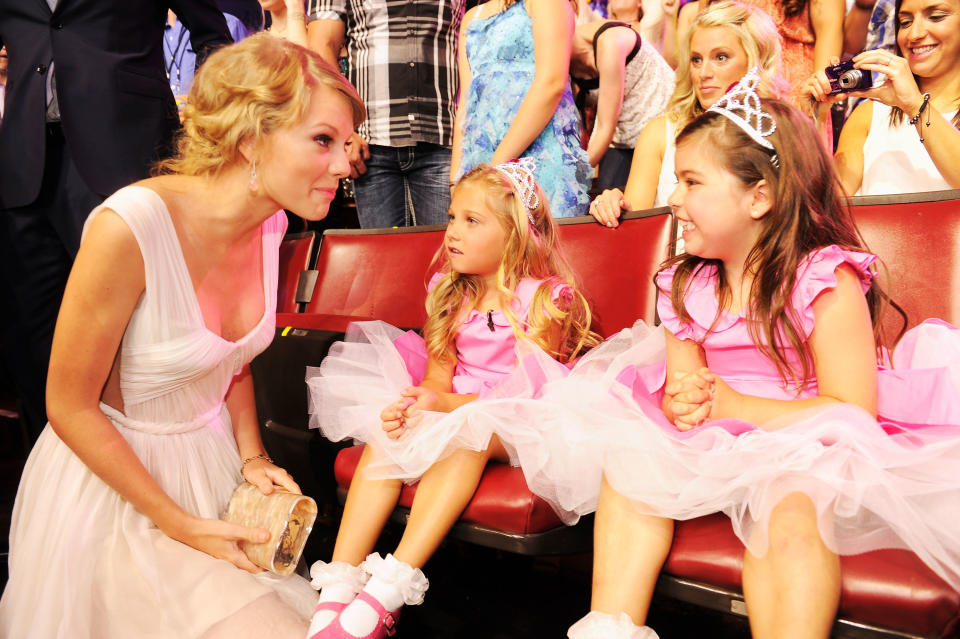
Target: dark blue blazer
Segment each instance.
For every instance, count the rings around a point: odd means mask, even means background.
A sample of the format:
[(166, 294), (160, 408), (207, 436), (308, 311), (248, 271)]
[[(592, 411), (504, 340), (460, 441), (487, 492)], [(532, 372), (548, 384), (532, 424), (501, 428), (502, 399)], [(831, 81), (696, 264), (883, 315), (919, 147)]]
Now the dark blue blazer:
[(62, 125), (68, 148), (82, 178), (94, 192), (106, 196), (123, 186), (146, 176), (153, 161), (170, 152), (172, 139), (179, 124), (175, 103), (165, 76), (161, 42), (169, 6), (191, 31), (192, 45), (201, 57), (217, 46), (231, 42), (224, 18), (212, 0), (60, 0), (53, 13), (45, 0), (0, 0), (0, 44), (7, 47), (9, 62), (4, 115), (0, 128), (0, 209), (32, 204), (40, 192), (44, 163), (46, 106), (45, 71), (53, 59)]

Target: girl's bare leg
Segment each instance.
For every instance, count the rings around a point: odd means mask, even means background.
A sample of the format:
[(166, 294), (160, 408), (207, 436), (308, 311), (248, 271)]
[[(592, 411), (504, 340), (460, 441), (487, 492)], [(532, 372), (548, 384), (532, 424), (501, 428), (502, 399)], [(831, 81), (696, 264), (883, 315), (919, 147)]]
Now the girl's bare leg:
[(808, 497), (801, 493), (794, 493), (782, 500), (772, 511), (769, 529), (769, 547), (765, 557), (759, 558), (746, 551), (743, 570), (743, 587), (753, 637), (760, 639), (819, 639), (829, 637), (839, 601), (841, 581), (839, 557), (827, 548), (820, 535), (814, 505)]
[(639, 627), (645, 623), (658, 576), (672, 544), (674, 524), (672, 520), (640, 513), (632, 502), (612, 488), (604, 478), (595, 520), (593, 580), (591, 610), (614, 615), (625, 611)]
[(506, 461), (508, 456), (498, 438), (494, 435), (487, 450), (477, 451), (460, 449), (433, 465), (422, 477), (411, 507), (410, 517), (403, 535), (394, 555), (399, 560), (416, 568), (422, 567), (432, 555), (473, 497), (488, 461), (492, 459)]
[(386, 522), (397, 503), (402, 486), (401, 479), (372, 479), (366, 476), (366, 468), (378, 458), (377, 452), (369, 444), (364, 450), (352, 480), (348, 493), (340, 526), (338, 532), (332, 559), (333, 562), (344, 562), (354, 565), (359, 565), (373, 549)]

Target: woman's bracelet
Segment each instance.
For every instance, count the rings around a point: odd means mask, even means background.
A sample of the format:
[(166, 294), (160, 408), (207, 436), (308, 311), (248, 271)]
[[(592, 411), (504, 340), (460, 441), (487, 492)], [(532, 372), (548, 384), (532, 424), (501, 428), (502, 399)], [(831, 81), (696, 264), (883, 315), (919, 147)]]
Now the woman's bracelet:
[[(914, 125), (918, 122), (925, 111), (927, 111), (927, 119), (925, 124), (928, 128), (931, 123), (929, 113), (929, 107), (930, 93), (923, 93), (923, 100), (916, 115), (909, 120), (910, 126)], [(920, 142), (922, 143), (926, 140), (921, 133), (920, 136)]]
[(248, 463), (258, 459), (262, 459), (272, 464), (273, 460), (265, 453), (262, 453), (257, 455), (247, 458), (242, 461), (241, 467), (240, 471), (242, 476), (243, 470)]

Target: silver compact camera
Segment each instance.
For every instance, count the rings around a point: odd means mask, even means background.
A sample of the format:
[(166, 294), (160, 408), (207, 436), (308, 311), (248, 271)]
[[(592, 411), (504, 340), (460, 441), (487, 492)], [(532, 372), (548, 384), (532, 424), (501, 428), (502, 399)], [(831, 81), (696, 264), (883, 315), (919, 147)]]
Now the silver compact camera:
[(830, 94), (835, 94), (868, 89), (872, 87), (872, 75), (870, 71), (865, 69), (855, 69), (852, 61), (844, 61), (839, 64), (827, 67), (825, 73), (831, 88)]

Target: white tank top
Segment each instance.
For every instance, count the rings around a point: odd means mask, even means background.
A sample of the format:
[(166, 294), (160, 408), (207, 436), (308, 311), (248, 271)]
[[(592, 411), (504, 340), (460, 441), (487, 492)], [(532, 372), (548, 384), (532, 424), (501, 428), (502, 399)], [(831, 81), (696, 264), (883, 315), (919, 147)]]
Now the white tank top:
[(665, 118), (665, 143), (661, 169), (659, 176), (656, 196), (654, 203), (654, 207), (667, 206), (667, 200), (675, 188), (677, 181), (674, 173), (675, 167), (675, 142), (676, 136), (675, 125), (667, 115)]
[[(951, 188), (939, 172), (919, 138), (916, 127), (911, 125), (904, 119), (899, 126), (893, 127), (889, 124), (891, 106), (875, 101), (870, 129), (863, 147), (864, 168), (861, 186), (855, 195), (875, 195), (945, 190)], [(955, 115), (955, 111), (942, 116), (950, 122)]]

